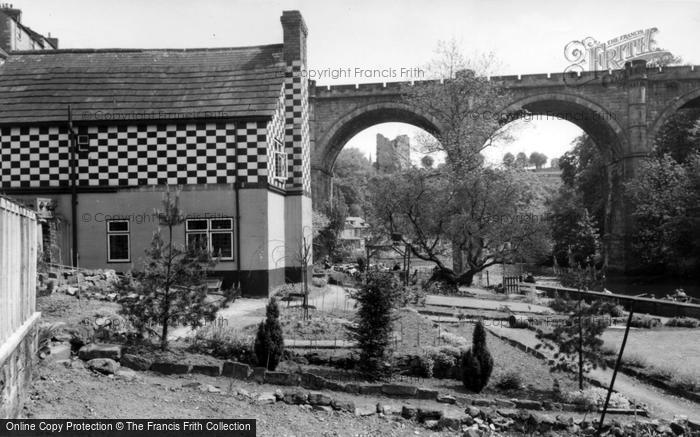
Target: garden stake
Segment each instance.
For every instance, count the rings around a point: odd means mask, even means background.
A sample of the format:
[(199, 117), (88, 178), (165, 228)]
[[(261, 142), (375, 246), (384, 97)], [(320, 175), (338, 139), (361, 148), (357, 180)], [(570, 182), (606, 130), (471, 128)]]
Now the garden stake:
[[(604, 419), (606, 414), (609, 402), (615, 381), (616, 377), (626, 344), (634, 310), (633, 305), (631, 305), (626, 328), (625, 332), (618, 356), (616, 362), (610, 384), (601, 416), (597, 433), (597, 436), (600, 436), (602, 431)], [(634, 407), (636, 413), (636, 403)]]

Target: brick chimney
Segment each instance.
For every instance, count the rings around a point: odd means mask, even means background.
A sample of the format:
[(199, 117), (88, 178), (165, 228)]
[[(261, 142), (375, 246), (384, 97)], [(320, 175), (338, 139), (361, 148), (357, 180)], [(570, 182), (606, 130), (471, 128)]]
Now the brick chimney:
[(294, 61), (301, 61), (303, 66), (306, 66), (307, 54), (307, 50), (306, 45), (308, 30), (300, 11), (292, 10), (294, 11), (283, 11), (281, 18), (281, 23), (283, 28), (284, 56), (284, 60), (290, 65)]

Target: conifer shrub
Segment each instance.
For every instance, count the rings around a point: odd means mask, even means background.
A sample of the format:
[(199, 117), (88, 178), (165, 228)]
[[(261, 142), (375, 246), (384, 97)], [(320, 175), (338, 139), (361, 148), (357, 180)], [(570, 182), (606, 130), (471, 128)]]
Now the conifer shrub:
[(284, 341), (282, 327), (279, 320), (279, 308), (276, 300), (273, 296), (270, 300), (266, 308), (266, 318), (258, 327), (254, 345), (254, 351), (258, 365), (266, 368), (269, 370), (275, 370), (282, 358), (284, 353)]
[(486, 345), (486, 332), (482, 321), (478, 321), (473, 332), (473, 336), (472, 347), (462, 355), (462, 382), (467, 389), (476, 393), (480, 393), (483, 389), (487, 385), (493, 370), (493, 359)]

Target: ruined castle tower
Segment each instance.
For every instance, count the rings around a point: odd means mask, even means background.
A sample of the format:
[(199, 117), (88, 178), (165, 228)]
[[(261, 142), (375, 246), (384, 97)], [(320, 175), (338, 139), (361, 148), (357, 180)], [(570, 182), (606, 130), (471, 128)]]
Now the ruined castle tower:
[(399, 135), (393, 141), (381, 134), (377, 134), (376, 145), (376, 167), (378, 172), (383, 173), (391, 173), (405, 169), (410, 166), (410, 138), (406, 135)]

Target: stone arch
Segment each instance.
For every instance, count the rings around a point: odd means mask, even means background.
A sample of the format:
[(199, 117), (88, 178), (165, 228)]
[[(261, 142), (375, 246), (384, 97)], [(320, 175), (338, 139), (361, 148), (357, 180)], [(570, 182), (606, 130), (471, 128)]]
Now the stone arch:
[(589, 135), (593, 140), (611, 160), (620, 159), (629, 149), (628, 138), (625, 130), (616, 119), (617, 115), (614, 111), (609, 111), (592, 101), (578, 95), (562, 93), (542, 93), (528, 96), (517, 100), (507, 107), (504, 112), (508, 113), (524, 109), (535, 115), (543, 115), (562, 118), (576, 125)]
[(698, 100), (698, 107), (700, 107), (700, 89), (696, 89), (681, 96), (679, 96), (672, 100), (658, 116), (653, 122), (648, 133), (649, 142), (651, 147), (658, 133), (671, 116), (684, 107), (695, 100)]
[(399, 102), (378, 102), (357, 107), (341, 116), (322, 137), (316, 139), (316, 156), (313, 163), (317, 170), (330, 174), (336, 159), (338, 155), (347, 142), (354, 136), (365, 129), (381, 123), (392, 122), (398, 122), (410, 124), (425, 130), (432, 134), (440, 133), (439, 122), (431, 115), (423, 114), (406, 104)]

